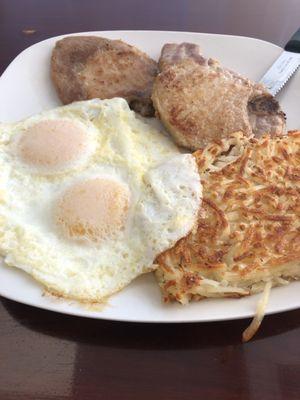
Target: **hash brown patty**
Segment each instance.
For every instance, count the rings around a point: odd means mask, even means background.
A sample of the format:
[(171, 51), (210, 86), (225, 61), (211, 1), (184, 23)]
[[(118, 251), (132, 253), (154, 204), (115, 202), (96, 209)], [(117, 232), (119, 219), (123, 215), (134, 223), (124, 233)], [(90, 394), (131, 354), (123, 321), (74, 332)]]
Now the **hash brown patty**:
[(300, 278), (300, 131), (293, 131), (282, 137), (265, 136), (259, 139), (247, 138), (240, 132), (232, 134), (226, 139), (215, 142), (194, 153), (197, 161), (203, 187), (203, 199), (202, 208), (198, 220), (198, 227), (186, 237), (177, 242), (175, 246), (161, 254), (156, 261), (158, 265), (156, 276), (165, 301), (177, 301), (184, 304), (192, 300), (198, 300), (209, 297), (241, 297), (262, 291), (267, 283), (271, 281), (272, 286), (283, 285)]

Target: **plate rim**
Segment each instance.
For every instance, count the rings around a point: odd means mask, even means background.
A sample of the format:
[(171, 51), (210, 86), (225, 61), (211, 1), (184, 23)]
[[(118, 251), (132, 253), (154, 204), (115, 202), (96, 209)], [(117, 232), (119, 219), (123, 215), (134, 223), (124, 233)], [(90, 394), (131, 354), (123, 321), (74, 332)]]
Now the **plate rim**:
[[(25, 301), (16, 299), (11, 296), (7, 296), (0, 293), (0, 299), (2, 298), (42, 310), (44, 310), (74, 317), (84, 318), (88, 318), (96, 320), (111, 321), (115, 322), (130, 323), (157, 324), (180, 324), (203, 323), (220, 322), (229, 321), (227, 322), (252, 318), (256, 315), (256, 310), (248, 312), (242, 315), (218, 317), (195, 319), (190, 318), (189, 320), (185, 319), (180, 320), (180, 319), (174, 320), (157, 319), (153, 320), (149, 319), (119, 317), (118, 318), (107, 316), (102, 316), (98, 314), (102, 311), (98, 311), (87, 313), (84, 309), (84, 304), (82, 305), (83, 311), (72, 310), (64, 310), (53, 307), (50, 305), (38, 305), (33, 302), (25, 300)], [(299, 304), (291, 307), (287, 306), (275, 310), (265, 311), (264, 318), (268, 316), (296, 310), (300, 308)], [(237, 301), (250, 297), (257, 296), (261, 297), (262, 293), (257, 293), (259, 294), (246, 296), (239, 299), (233, 299)], [(224, 298), (220, 300), (231, 300), (234, 298)], [(215, 299), (202, 299), (205, 301), (212, 301)], [(68, 301), (68, 299), (62, 299), (62, 301)], [(270, 290), (276, 289), (276, 286)], [(182, 307), (186, 307), (186, 305), (181, 305)], [(291, 282), (290, 284), (297, 283), (295, 282)], [(44, 294), (41, 291), (41, 296)], [(114, 293), (111, 298), (115, 295)], [(256, 304), (258, 303), (258, 298)]]
[(147, 33), (158, 33), (165, 34), (163, 33), (174, 34), (172, 33), (180, 34), (199, 35), (224, 37), (229, 38), (239, 38), (253, 41), (257, 42), (261, 42), (265, 44), (271, 45), (275, 48), (283, 50), (283, 48), (269, 41), (258, 38), (250, 37), (242, 35), (237, 35), (213, 33), (204, 32), (184, 31), (162, 30), (126, 30), (112, 29), (114, 30), (96, 31), (91, 31), (73, 32), (65, 34), (50, 37), (37, 42), (31, 45), (26, 47), (13, 58), (8, 64), (0, 76), (0, 80), (7, 70), (14, 61), (25, 52), (30, 49), (41, 44), (54, 39), (58, 40), (68, 36), (72, 36), (73, 35), (77, 36), (82, 35), (86, 35), (91, 36), (91, 35), (100, 33), (102, 34), (115, 32), (114, 33), (120, 32), (121, 33), (140, 33), (138, 32)]

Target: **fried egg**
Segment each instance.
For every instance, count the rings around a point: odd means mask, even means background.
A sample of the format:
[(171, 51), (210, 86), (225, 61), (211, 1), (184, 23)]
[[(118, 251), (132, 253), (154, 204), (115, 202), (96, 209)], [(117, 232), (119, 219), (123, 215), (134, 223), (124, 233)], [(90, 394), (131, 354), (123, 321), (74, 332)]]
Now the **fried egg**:
[(181, 154), (171, 140), (131, 111), (125, 100), (117, 98), (109, 100), (93, 99), (50, 110), (17, 123), (0, 125), (0, 252), (6, 264), (24, 270), (50, 292), (63, 297), (89, 302), (100, 302), (130, 283), (136, 276), (154, 270), (153, 262), (158, 254), (170, 247), (190, 232), (196, 222), (201, 200), (201, 184), (195, 160), (191, 154)]

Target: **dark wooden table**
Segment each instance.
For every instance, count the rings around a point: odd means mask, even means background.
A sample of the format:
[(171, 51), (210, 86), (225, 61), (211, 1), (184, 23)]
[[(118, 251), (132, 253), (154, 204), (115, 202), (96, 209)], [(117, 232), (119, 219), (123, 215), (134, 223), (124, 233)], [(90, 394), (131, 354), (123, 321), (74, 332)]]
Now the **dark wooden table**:
[[(87, 400), (97, 399), (120, 400), (216, 399), (229, 400), (240, 399), (285, 400), (300, 399), (300, 310), (266, 317), (257, 336), (249, 344), (241, 344), (241, 331), (249, 324), (247, 320), (204, 324), (164, 325), (145, 325), (82, 319), (31, 308), (2, 298), (0, 304), (0, 400), (66, 399)], [(245, 35), (265, 39), (282, 46), (300, 25), (300, 0), (206, 0), (153, 0), (149, 1), (137, 0), (0, 0), (0, 73), (20, 51), (36, 42), (52, 36), (79, 31), (121, 29), (148, 29), (194, 31)]]

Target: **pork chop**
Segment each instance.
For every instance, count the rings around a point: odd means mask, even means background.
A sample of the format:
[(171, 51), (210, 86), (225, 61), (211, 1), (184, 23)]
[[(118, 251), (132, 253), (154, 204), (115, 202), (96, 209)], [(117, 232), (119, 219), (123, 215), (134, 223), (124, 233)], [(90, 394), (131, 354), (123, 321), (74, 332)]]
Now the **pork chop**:
[(151, 99), (152, 86), (158, 70), (156, 62), (136, 48), (119, 40), (111, 40), (94, 36), (70, 36), (58, 41), (53, 49), (51, 63), (51, 76), (59, 97), (64, 104), (87, 99), (98, 98), (103, 99), (117, 97), (124, 97), (128, 102), (130, 107), (144, 116), (154, 116), (154, 111)]
[(163, 48), (159, 62), (160, 72), (156, 79), (153, 87), (152, 98), (157, 115), (178, 144), (192, 150), (200, 148), (212, 141), (227, 137), (230, 133), (242, 130), (247, 137), (253, 135), (259, 137), (266, 133), (273, 135), (282, 135), (285, 131), (285, 115), (281, 110), (277, 100), (268, 92), (264, 86), (253, 82), (234, 72), (221, 66), (216, 60), (206, 58), (201, 54), (199, 46), (191, 43), (184, 43), (180, 44), (166, 44)]

